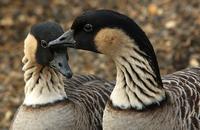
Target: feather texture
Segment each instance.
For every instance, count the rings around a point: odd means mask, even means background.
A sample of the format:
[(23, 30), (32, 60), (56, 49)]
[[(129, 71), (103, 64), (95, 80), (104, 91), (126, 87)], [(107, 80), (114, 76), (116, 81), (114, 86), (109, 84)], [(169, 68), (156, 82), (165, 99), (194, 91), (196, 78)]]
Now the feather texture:
[(152, 106), (148, 109), (144, 109), (143, 111), (138, 111), (131, 109), (123, 110), (112, 107), (111, 102), (107, 104), (105, 111), (104, 110), (103, 125), (105, 130), (112, 129), (119, 130), (123, 129), (130, 130), (184, 130), (200, 130), (200, 68), (188, 68), (188, 69), (164, 76), (162, 78), (163, 86), (167, 96), (167, 99), (157, 107), (158, 106)]
[[(87, 119), (89, 122), (89, 128), (92, 129), (102, 129), (102, 124), (103, 112), (105, 108), (105, 106), (108, 100), (114, 86), (114, 83), (112, 83), (97, 77), (93, 75), (78, 75), (69, 80), (65, 80), (65, 89), (68, 96), (68, 99), (78, 106), (87, 113)], [(81, 121), (83, 120), (78, 120), (79, 123), (83, 122)]]
[(46, 129), (51, 130), (64, 130), (68, 129), (73, 130), (102, 130), (102, 124), (103, 112), (106, 103), (115, 84), (91, 75), (88, 76), (84, 75), (77, 75), (70, 79), (66, 79), (59, 73), (51, 68), (38, 66), (30, 62), (25, 58), (23, 60), (24, 65), (23, 70), (25, 71), (24, 78), (26, 83), (25, 90), (25, 97), (23, 105), (21, 105), (16, 114), (13, 122), (10, 129), (15, 130), (42, 130)]

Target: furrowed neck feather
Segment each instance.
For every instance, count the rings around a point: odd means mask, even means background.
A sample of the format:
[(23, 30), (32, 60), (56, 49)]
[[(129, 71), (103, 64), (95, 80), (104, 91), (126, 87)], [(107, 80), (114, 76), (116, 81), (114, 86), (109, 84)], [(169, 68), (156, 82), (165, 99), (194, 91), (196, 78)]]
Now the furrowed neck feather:
[(110, 97), (111, 100), (114, 107), (117, 107), (123, 109), (128, 109), (133, 108), (138, 110), (142, 110), (147, 107), (153, 104), (158, 104), (165, 99), (165, 91), (164, 91), (162, 86), (162, 82), (160, 79), (160, 75), (158, 75), (151, 63), (150, 63), (148, 58), (152, 58), (147, 55), (147, 54), (140, 50), (133, 40), (127, 40), (129, 41), (123, 44), (125, 44), (123, 49), (119, 52), (117, 56), (113, 57), (114, 61), (116, 65), (117, 73), (116, 85)]
[(23, 104), (29, 106), (45, 105), (46, 104), (52, 103), (63, 100), (67, 98), (67, 96), (64, 89), (64, 84), (62, 75), (53, 69), (49, 67), (40, 65), (27, 59), (25, 55), (22, 61), (24, 65), (22, 69), (24, 72), (25, 90), (25, 98)]

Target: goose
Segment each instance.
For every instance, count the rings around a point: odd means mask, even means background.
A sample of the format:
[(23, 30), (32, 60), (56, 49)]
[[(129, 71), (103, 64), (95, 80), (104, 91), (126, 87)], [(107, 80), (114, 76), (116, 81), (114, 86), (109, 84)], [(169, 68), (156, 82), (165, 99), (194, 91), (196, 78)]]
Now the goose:
[(73, 22), (71, 28), (58, 38), (52, 41), (47, 45), (50, 47), (57, 47), (61, 46), (68, 47), (72, 47), (77, 49), (81, 49), (104, 54), (113, 60), (116, 66), (117, 73), (115, 86), (106, 105), (103, 117), (103, 129), (106, 130), (182, 130), (200, 130), (200, 67), (193, 68), (189, 68), (160, 77), (159, 67), (153, 47), (145, 33), (132, 19), (125, 15), (111, 10), (94, 10), (92, 11), (88, 11), (77, 17)]
[(66, 55), (66, 48), (58, 47), (53, 49), (47, 47), (49, 41), (53, 40), (59, 37), (64, 32), (60, 25), (54, 22), (44, 22), (32, 26), (31, 30), (24, 42), (24, 56), (22, 61), (24, 65), (22, 69), (23, 69), (24, 73), (25, 89), (25, 96), (24, 100), (22, 104), (18, 109), (13, 120), (12, 124), (10, 128), (12, 130), (81, 130), (102, 130), (102, 122), (103, 112), (106, 103), (113, 88), (114, 84), (107, 81), (91, 75), (77, 75), (72, 77), (72, 73), (70, 68), (67, 62), (68, 60), (68, 55)]

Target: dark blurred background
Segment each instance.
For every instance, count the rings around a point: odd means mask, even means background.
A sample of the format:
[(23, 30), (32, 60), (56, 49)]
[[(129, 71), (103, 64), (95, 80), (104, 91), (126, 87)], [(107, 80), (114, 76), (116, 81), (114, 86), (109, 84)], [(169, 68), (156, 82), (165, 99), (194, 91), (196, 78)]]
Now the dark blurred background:
[[(174, 71), (193, 66), (200, 66), (200, 0), (97, 0), (33, 0), (35, 1), (27, 0), (0, 0), (0, 129), (7, 130), (13, 117), (13, 115), (17, 108), (22, 102), (24, 95), (24, 84), (21, 60), (23, 56), (23, 41), (32, 25), (43, 21), (52, 20), (60, 23), (65, 30), (69, 27), (76, 16), (89, 9), (109, 9), (116, 10), (127, 15), (136, 21), (143, 29), (149, 37), (155, 49), (162, 75), (174, 72)], [(115, 79), (115, 68), (111, 60), (106, 58), (102, 55), (70, 49), (69, 52), (70, 60), (70, 64), (75, 74), (94, 74), (107, 79), (111, 80)]]

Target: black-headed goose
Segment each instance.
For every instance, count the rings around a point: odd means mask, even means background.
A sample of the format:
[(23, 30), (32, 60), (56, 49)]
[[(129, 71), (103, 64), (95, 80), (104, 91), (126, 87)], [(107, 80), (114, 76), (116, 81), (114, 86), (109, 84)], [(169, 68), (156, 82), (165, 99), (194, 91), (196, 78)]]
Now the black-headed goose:
[(91, 130), (102, 129), (102, 124), (103, 110), (111, 92), (114, 85), (110, 83), (105, 80), (100, 79), (94, 76), (85, 76), (77, 75), (70, 79), (64, 78), (66, 77), (70, 78), (72, 74), (67, 62), (66, 48), (61, 47), (57, 47), (52, 49), (47, 47), (49, 41), (53, 40), (57, 38), (63, 33), (64, 33), (62, 29), (58, 24), (51, 22), (47, 22), (43, 23), (37, 24), (32, 27), (30, 32), (26, 38), (24, 44), (24, 56), (22, 61), (24, 64), (23, 69), (24, 73), (25, 87), (25, 98), (22, 104), (19, 108), (15, 115), (13, 122), (10, 129), (13, 130)]
[(107, 10), (99, 10), (95, 11), (89, 11), (77, 17), (74, 21), (70, 29), (57, 39), (49, 43), (49, 46), (64, 46), (87, 50), (102, 53), (110, 57), (115, 63), (117, 71), (116, 84), (114, 89), (110, 97), (110, 101), (107, 103), (103, 118), (103, 128), (106, 130), (182, 130), (200, 130), (200, 68), (189, 68), (172, 74), (166, 75), (161, 78), (157, 61), (152, 45), (144, 32), (133, 20), (126, 16), (116, 12)]

